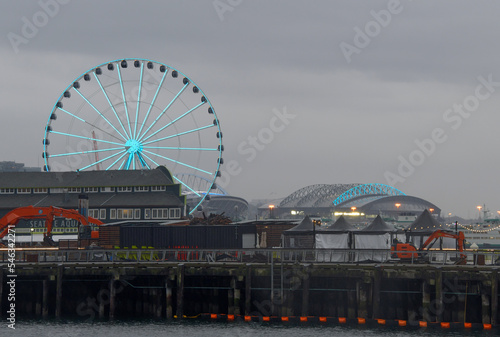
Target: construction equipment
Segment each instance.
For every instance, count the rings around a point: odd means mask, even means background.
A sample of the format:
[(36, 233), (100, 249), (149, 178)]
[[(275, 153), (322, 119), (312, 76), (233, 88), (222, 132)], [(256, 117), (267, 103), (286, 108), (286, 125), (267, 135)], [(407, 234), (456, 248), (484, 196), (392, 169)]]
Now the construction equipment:
[(454, 264), (466, 264), (466, 255), (462, 254), (464, 246), (464, 242), (465, 238), (463, 232), (459, 231), (458, 233), (442, 230), (435, 230), (418, 250), (412, 243), (404, 243), (396, 242), (391, 245), (391, 257), (399, 259), (402, 262), (407, 262), (411, 261), (416, 262), (428, 262), (426, 259), (427, 253), (423, 252), (429, 250), (433, 246), (437, 239), (443, 237), (452, 238), (457, 240), (457, 248), (460, 253), (461, 251), (460, 258)]
[(76, 220), (84, 226), (99, 226), (103, 224), (100, 220), (90, 217), (87, 218), (75, 210), (65, 209), (51, 206), (47, 207), (40, 207), (29, 206), (25, 207), (20, 207), (13, 210), (0, 219), (0, 240), (9, 232), (9, 228), (15, 227), (16, 224), (22, 219), (45, 219), (46, 223), (45, 223), (47, 230), (44, 234), (44, 240), (46, 239), (50, 242), (52, 228), (55, 217), (62, 217)]

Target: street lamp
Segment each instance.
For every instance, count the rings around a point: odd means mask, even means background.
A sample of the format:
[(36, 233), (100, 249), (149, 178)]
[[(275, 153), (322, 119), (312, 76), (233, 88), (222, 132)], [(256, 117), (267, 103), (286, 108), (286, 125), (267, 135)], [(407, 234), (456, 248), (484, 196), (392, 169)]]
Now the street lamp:
[(269, 212), (270, 216), (270, 220), (271, 219), (275, 218), (273, 216), (273, 210), (275, 207), (275, 205), (271, 204), (270, 206), (269, 204), (270, 214)]
[(30, 238), (30, 246), (32, 246), (33, 240), (33, 238), (34, 228), (30, 228), (30, 235), (31, 233)]
[(478, 220), (481, 220), (481, 212), (482, 206), (479, 205), (475, 207), (477, 208), (479, 212), (478, 213)]

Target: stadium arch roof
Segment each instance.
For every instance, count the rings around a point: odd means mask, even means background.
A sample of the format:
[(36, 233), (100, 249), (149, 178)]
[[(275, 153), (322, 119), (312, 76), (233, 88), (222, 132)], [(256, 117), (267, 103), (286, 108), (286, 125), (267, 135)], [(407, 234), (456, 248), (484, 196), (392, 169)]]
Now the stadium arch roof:
[(364, 199), (365, 202), (389, 196), (406, 195), (403, 192), (389, 185), (373, 183), (369, 184), (350, 183), (348, 184), (321, 184), (309, 185), (294, 192), (282, 200), (279, 206), (283, 208), (304, 207), (341, 207), (357, 199)]

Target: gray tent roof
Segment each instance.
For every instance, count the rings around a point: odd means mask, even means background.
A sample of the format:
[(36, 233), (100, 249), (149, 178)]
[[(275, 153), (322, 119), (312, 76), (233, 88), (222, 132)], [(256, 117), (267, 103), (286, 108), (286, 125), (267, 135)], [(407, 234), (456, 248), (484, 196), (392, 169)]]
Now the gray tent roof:
[(350, 225), (344, 217), (345, 216), (340, 216), (332, 225), (327, 228), (328, 231), (349, 231), (354, 230), (354, 229), (351, 224)]
[(309, 217), (310, 216), (306, 216), (298, 225), (294, 227), (283, 232), (285, 234), (307, 234), (307, 232), (308, 232), (312, 233), (314, 229), (314, 225), (312, 221)]
[(388, 232), (395, 231), (394, 227), (386, 223), (380, 216), (381, 215), (377, 215), (377, 216), (370, 225), (369, 225), (362, 230), (363, 231), (367, 231)]
[(409, 227), (409, 230), (413, 232), (416, 231), (423, 231), (427, 232), (430, 231), (434, 231), (443, 227), (431, 214), (426, 208)]

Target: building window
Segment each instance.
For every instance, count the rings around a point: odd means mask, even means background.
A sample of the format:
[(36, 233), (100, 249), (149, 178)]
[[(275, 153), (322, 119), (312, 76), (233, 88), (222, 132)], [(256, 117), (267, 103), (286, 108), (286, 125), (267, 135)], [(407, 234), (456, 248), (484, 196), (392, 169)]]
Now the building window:
[(151, 186), (151, 191), (155, 192), (158, 191), (164, 191), (166, 190), (166, 186)]
[(139, 219), (141, 218), (141, 214), (140, 209), (134, 209), (134, 219)]
[(101, 192), (114, 192), (115, 190), (115, 188), (113, 187), (101, 187)]
[(169, 210), (170, 214), (170, 218), (173, 219), (179, 219), (180, 217), (180, 208), (173, 208)]
[(153, 208), (152, 211), (152, 219), (168, 219), (168, 209), (166, 208)]
[(100, 209), (99, 212), (99, 219), (106, 219), (106, 209)]
[(18, 188), (17, 191), (18, 194), (31, 194), (32, 190), (29, 188)]
[(87, 187), (83, 188), (83, 191), (87, 193), (97, 193), (99, 192), (99, 188), (97, 187)]
[(151, 209), (144, 209), (144, 219), (150, 219), (151, 217)]
[(117, 192), (130, 192), (132, 191), (132, 187), (130, 186), (119, 186), (121, 187), (117, 187)]
[(15, 188), (1, 188), (0, 190), (0, 194), (13, 194), (15, 190), (13, 189)]
[(61, 188), (50, 188), (50, 193), (64, 193), (65, 191), (65, 189)]
[(42, 194), (44, 194), (48, 192), (48, 188), (33, 188), (33, 193)]
[(149, 191), (149, 187), (147, 186), (136, 186), (135, 188), (134, 186), (134, 191), (137, 192), (147, 192)]
[(134, 210), (132, 209), (117, 209), (117, 219), (133, 219), (134, 215)]
[(110, 209), (110, 219), (116, 219), (116, 209)]
[(67, 189), (67, 192), (70, 193), (79, 193), (81, 192), (81, 188), (77, 187), (71, 187)]
[(99, 210), (97, 209), (89, 209), (88, 211), (88, 215), (93, 218), (98, 219), (99, 219)]

